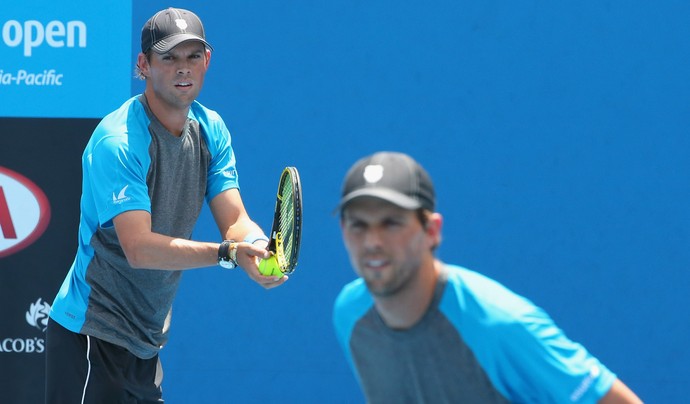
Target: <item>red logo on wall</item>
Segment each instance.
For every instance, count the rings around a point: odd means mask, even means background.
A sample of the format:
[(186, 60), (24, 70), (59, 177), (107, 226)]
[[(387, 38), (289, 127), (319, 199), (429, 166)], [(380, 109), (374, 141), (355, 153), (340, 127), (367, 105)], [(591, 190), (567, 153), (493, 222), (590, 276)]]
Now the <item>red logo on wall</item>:
[(30, 245), (40, 237), (46, 229), (50, 220), (50, 206), (47, 198), (43, 191), (30, 180), (22, 175), (6, 168), (0, 166), (0, 257), (8, 256), (17, 252)]

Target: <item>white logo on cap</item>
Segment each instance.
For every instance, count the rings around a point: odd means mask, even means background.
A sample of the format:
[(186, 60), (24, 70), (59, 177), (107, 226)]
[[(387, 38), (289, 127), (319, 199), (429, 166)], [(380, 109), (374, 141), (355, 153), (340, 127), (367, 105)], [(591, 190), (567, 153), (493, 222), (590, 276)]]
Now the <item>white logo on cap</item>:
[(183, 19), (176, 19), (175, 22), (177, 27), (181, 30), (186, 30), (187, 26), (188, 28), (187, 22)]
[(379, 165), (369, 165), (364, 168), (363, 176), (366, 181), (370, 183), (375, 183), (381, 180), (383, 176), (383, 166)]

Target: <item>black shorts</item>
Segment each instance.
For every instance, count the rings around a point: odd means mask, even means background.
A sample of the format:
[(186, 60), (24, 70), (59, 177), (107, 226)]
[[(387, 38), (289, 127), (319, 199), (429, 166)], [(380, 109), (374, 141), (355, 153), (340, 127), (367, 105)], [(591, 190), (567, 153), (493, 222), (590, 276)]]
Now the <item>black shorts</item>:
[(101, 403), (163, 403), (161, 384), (163, 374), (158, 355), (150, 359), (140, 359), (124, 348), (93, 337), (68, 331), (50, 317), (46, 335), (46, 404)]

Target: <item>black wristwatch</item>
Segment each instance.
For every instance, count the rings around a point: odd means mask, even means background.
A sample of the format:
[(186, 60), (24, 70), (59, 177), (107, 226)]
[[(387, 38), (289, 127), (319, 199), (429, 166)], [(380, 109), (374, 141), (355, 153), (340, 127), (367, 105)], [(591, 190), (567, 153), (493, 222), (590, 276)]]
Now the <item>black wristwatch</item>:
[(232, 240), (224, 240), (220, 245), (218, 252), (218, 265), (226, 269), (232, 269), (237, 267), (237, 243)]

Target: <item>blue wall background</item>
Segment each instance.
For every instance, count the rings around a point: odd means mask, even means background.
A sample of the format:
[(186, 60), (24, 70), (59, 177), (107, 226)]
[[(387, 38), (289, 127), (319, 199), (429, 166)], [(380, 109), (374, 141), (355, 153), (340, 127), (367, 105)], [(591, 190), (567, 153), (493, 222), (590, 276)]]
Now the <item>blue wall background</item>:
[[(341, 242), (337, 218), (331, 215), (345, 170), (359, 157), (383, 148), (411, 153), (426, 166), (435, 180), (446, 231), (439, 258), (488, 274), (546, 309), (571, 338), (584, 344), (648, 402), (678, 402), (690, 384), (688, 371), (690, 328), (688, 314), (690, 246), (689, 180), (690, 74), (690, 3), (683, 1), (637, 2), (611, 1), (523, 2), (411, 1), (268, 1), (254, 2), (178, 1), (174, 6), (194, 9), (202, 18), (215, 50), (200, 101), (221, 113), (233, 134), (245, 203), (254, 219), (266, 229), (270, 228), (277, 175), (285, 165), (296, 165), (302, 174), (306, 215), (300, 266), (285, 286), (267, 292), (250, 282), (241, 271), (225, 272), (215, 268), (187, 272), (177, 300), (170, 343), (163, 351), (166, 403), (250, 402), (357, 402), (363, 399), (332, 333), (331, 305), (341, 286), (354, 277)], [(139, 47), (139, 29), (150, 15), (170, 4), (159, 0), (133, 3), (132, 67)], [(219, 235), (206, 210), (194, 237), (216, 241)], [(142, 91), (142, 83), (132, 80), (133, 94)]]

